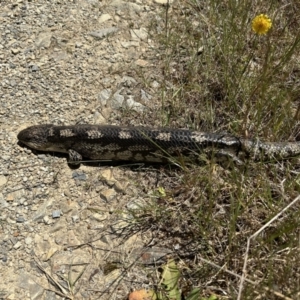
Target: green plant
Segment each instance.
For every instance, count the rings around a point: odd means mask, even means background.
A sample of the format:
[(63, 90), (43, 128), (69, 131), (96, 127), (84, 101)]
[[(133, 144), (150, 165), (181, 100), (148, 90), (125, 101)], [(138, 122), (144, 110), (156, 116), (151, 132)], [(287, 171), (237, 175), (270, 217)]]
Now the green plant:
[[(239, 137), (256, 138), (271, 141), (298, 140), (300, 109), (299, 99), (300, 85), (298, 78), (300, 62), (300, 51), (299, 17), (300, 5), (298, 1), (222, 1), (210, 0), (205, 3), (195, 0), (177, 2), (165, 7), (165, 11), (150, 26), (151, 37), (157, 44), (158, 67), (156, 79), (160, 78), (161, 107), (158, 113), (162, 125), (194, 129), (202, 131), (227, 131)], [(243, 260), (246, 250), (248, 238), (287, 206), (299, 194), (299, 161), (296, 159), (284, 162), (271, 162), (267, 163), (246, 161), (243, 169), (226, 169), (208, 160), (201, 167), (186, 165), (179, 171), (173, 171), (173, 180), (165, 179), (160, 182), (160, 190), (154, 194), (153, 202), (136, 215), (139, 224), (151, 230), (154, 236), (159, 236), (155, 242), (179, 248), (178, 255), (190, 267), (180, 275), (195, 286), (204, 287), (211, 283), (233, 299), (237, 297), (238, 282), (243, 270)], [(251, 244), (247, 271), (248, 281), (243, 290), (243, 299), (254, 299), (258, 292), (262, 297), (273, 299), (278, 293), (273, 287), (280, 287), (280, 294), (287, 298), (297, 298), (299, 287), (299, 221), (300, 213), (298, 200), (293, 209), (286, 210), (284, 215), (261, 233), (261, 237)], [(253, 19), (265, 13), (273, 26), (260, 35), (253, 30)], [(206, 295), (203, 287), (200, 297)], [(203, 260), (214, 265), (202, 264)]]

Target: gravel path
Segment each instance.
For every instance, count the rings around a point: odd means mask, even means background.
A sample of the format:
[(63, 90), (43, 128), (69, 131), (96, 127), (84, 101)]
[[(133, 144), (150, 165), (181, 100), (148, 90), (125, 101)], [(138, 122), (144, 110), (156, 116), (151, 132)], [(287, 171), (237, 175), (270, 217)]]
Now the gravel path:
[[(134, 266), (127, 272), (124, 267), (139, 259), (141, 253), (146, 250), (150, 258), (140, 262), (147, 265), (167, 253), (166, 249), (143, 249), (143, 241), (139, 234), (124, 238), (122, 234), (130, 222), (126, 208), (135, 208), (147, 201), (145, 192), (155, 188), (157, 172), (151, 170), (142, 174), (123, 168), (81, 166), (78, 170), (71, 170), (66, 163), (66, 157), (33, 152), (17, 144), (17, 132), (30, 125), (46, 123), (63, 124), (89, 123), (130, 124), (143, 124), (141, 115), (151, 107), (159, 105), (154, 100), (158, 84), (151, 74), (155, 65), (154, 46), (147, 32), (147, 26), (153, 18), (157, 18), (164, 1), (137, 0), (132, 2), (116, 0), (32, 1), (1, 1), (0, 22), (1, 33), (0, 54), (1, 89), (0, 178), (0, 299), (124, 299), (131, 288), (147, 286), (146, 274), (138, 268), (139, 276), (135, 275)], [(139, 77), (139, 70), (148, 72), (148, 90), (142, 88), (143, 79)], [(132, 282), (138, 278), (139, 284)], [(128, 112), (125, 119), (124, 110)]]

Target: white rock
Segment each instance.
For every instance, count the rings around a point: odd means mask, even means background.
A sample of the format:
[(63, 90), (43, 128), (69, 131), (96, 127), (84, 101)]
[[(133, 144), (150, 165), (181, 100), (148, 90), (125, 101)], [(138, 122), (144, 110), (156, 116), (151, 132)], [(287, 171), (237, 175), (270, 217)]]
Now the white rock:
[(142, 28), (138, 29), (134, 29), (130, 30), (130, 32), (132, 40), (146, 40), (148, 36), (148, 32), (147, 32), (146, 28)]
[(154, 0), (154, 3), (164, 5), (169, 4), (167, 3), (172, 4), (173, 2), (173, 0)]
[(0, 188), (4, 186), (7, 182), (6, 176), (0, 175)]
[(102, 23), (108, 20), (109, 20), (113, 18), (108, 14), (102, 14), (99, 19), (99, 23)]

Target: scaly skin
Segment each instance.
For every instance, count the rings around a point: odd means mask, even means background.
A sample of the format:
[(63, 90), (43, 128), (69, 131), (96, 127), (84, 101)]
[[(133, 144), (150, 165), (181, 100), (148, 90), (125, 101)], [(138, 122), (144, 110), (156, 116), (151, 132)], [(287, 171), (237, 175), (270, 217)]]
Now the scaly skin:
[(18, 134), (18, 138), (20, 142), (36, 150), (68, 153), (70, 157), (70, 163), (79, 164), (83, 157), (94, 160), (136, 161), (143, 162), (167, 162), (174, 158), (182, 157), (194, 160), (198, 157), (201, 152), (209, 153), (217, 158), (229, 157), (238, 164), (242, 164), (241, 157), (256, 160), (283, 159), (299, 155), (300, 153), (300, 143), (278, 143), (262, 142), (258, 140), (240, 139), (229, 134), (197, 132), (188, 130), (178, 129), (139, 127), (130, 127), (103, 125), (88, 125), (57, 126), (50, 124), (27, 127)]
[(244, 151), (249, 157), (255, 161), (262, 160), (268, 160), (275, 159), (280, 160), (289, 158), (294, 157), (300, 155), (300, 142), (264, 142), (257, 140), (241, 139), (241, 145), (242, 151)]

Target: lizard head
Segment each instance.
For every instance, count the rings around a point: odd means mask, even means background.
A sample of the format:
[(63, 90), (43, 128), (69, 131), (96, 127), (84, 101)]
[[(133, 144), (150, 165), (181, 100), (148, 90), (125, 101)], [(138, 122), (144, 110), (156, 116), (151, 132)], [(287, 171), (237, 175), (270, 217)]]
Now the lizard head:
[(17, 137), (20, 142), (33, 149), (38, 150), (46, 151), (49, 150), (49, 143), (48, 139), (49, 133), (53, 125), (50, 125), (47, 124), (43, 125), (39, 125), (31, 126), (19, 132), (18, 136)]

